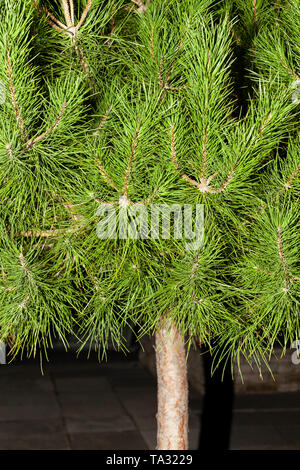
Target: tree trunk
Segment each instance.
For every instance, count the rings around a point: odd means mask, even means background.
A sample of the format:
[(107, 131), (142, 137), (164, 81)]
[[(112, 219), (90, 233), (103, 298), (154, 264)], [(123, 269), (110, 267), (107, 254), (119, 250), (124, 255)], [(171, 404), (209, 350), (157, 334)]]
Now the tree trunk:
[(178, 333), (171, 319), (163, 320), (155, 338), (156, 363), (157, 367), (158, 395), (157, 428), (157, 450), (188, 450), (188, 392), (187, 369), (184, 342)]

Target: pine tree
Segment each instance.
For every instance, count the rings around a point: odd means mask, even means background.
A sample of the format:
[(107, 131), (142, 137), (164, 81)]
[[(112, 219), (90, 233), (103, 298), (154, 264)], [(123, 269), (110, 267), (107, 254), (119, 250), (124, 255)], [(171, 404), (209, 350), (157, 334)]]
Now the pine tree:
[[(298, 338), (297, 227), (299, 223), (297, 202), (299, 161), (296, 106), (291, 97), (291, 82), (299, 76), (296, 67), (297, 47), (293, 41), (297, 34), (298, 6), (293, 4), (288, 13), (284, 5), (258, 2), (224, 2), (185, 0), (112, 2), (63, 0), (59, 2), (7, 0), (1, 7), (1, 77), (7, 97), (1, 108), (0, 180), (1, 264), (0, 328), (2, 341), (11, 341), (13, 355), (22, 350), (28, 354), (51, 347), (53, 335), (59, 336), (66, 345), (66, 334), (79, 325), (82, 344), (90, 343), (104, 358), (110, 338), (118, 349), (126, 350), (123, 327), (134, 324), (139, 330), (138, 334), (155, 333), (158, 381), (158, 449), (188, 449), (188, 397), (186, 353), (194, 342), (203, 342), (212, 348), (217, 344), (234, 358), (242, 352), (257, 362), (269, 352), (282, 332), (284, 348), (289, 340)], [(170, 207), (204, 206), (204, 243), (187, 250), (188, 237), (173, 236), (165, 238), (147, 230), (138, 216), (149, 213), (152, 204)], [(251, 61), (252, 74), (237, 73), (236, 56)], [(104, 235), (98, 221), (104, 214), (114, 229)], [(130, 237), (121, 230), (126, 216), (129, 222)], [(269, 33), (271, 19), (277, 24), (272, 37)], [(249, 87), (241, 93), (240, 77)], [(239, 12), (239, 18), (232, 18), (232, 11)]]
[(290, 4), (277, 5), (269, 11), (268, 17), (258, 29), (249, 55), (252, 65), (252, 76), (268, 84), (270, 74), (277, 79), (270, 86), (275, 101), (280, 94), (288, 91), (287, 99), (294, 104), (292, 126), (287, 125), (285, 139), (277, 144), (271, 160), (267, 161), (260, 172), (256, 185), (257, 200), (253, 208), (249, 207), (249, 214), (241, 226), (240, 250), (239, 259), (232, 270), (245, 308), (228, 326), (228, 332), (222, 337), (228, 353), (228, 345), (233, 358), (239, 359), (241, 354), (247, 358), (251, 364), (256, 363), (259, 369), (262, 360), (267, 364), (276, 344), (282, 348), (282, 353), (285, 354), (287, 347), (298, 341), (299, 337), (299, 204), (298, 200), (300, 160), (299, 147), (299, 103), (297, 92), (300, 85), (299, 62), (299, 26), (300, 12), (299, 5), (294, 2)]
[[(295, 132), (295, 107), (290, 98), (290, 91), (278, 73), (268, 67), (256, 71), (256, 78), (249, 76), (251, 88), (240, 114), (233, 102), (232, 64), (235, 36), (227, 15), (223, 21), (213, 20), (207, 9), (200, 17), (199, 6), (192, 2), (184, 2), (180, 6), (169, 3), (162, 16), (158, 16), (159, 6), (154, 2), (140, 21), (141, 39), (144, 54), (149, 54), (141, 62), (135, 74), (148, 84), (152, 78), (151, 69), (156, 75), (156, 85), (160, 88), (165, 109), (170, 109), (170, 116), (166, 121), (164, 134), (165, 154), (169, 159), (167, 174), (178, 174), (178, 190), (163, 200), (171, 204), (175, 202), (205, 203), (206, 221), (212, 229), (207, 234), (208, 240), (199, 253), (192, 255), (169, 244), (166, 251), (170, 250), (168, 269), (162, 273), (158, 290), (154, 292), (153, 313), (148, 311), (145, 327), (157, 331), (156, 346), (158, 377), (158, 448), (184, 448), (187, 444), (186, 436), (187, 412), (186, 371), (182, 358), (184, 347), (180, 337), (190, 343), (193, 338), (211, 342), (216, 338), (227, 339), (235, 356), (242, 349), (236, 338), (245, 338), (245, 331), (257, 339), (257, 334), (251, 321), (243, 321), (243, 316), (248, 318), (252, 302), (244, 295), (245, 287), (229, 282), (235, 274), (235, 262), (240, 257), (239, 248), (241, 239), (240, 228), (257, 203), (257, 191), (262, 192), (263, 183), (260, 178), (267, 163), (271, 162), (279, 148), (284, 147), (288, 135)], [(181, 31), (175, 56), (171, 56), (174, 46), (172, 40), (178, 18), (181, 25)], [(255, 24), (253, 42), (257, 40), (258, 21), (263, 22), (258, 15), (258, 10), (251, 8)], [(283, 265), (284, 256), (278, 231), (277, 248)], [(288, 307), (295, 316), (296, 299), (292, 298)], [(261, 347), (254, 351), (263, 355), (269, 350)], [(294, 282), (297, 277), (292, 273), (285, 283)], [(259, 57), (258, 42), (254, 46), (254, 53)], [(291, 335), (297, 331), (289, 320)], [(273, 19), (275, 14), (272, 6), (268, 9)], [(274, 329), (273, 342), (280, 330)], [(263, 297), (265, 293), (259, 283), (258, 287)], [(296, 173), (293, 168), (288, 180)], [(164, 33), (163, 26), (169, 29), (168, 34)], [(292, 248), (298, 245), (294, 239)], [(172, 7), (176, 17), (172, 17)], [(252, 288), (251, 297), (256, 292)]]
[(27, 350), (29, 354), (50, 345), (53, 333), (64, 341), (66, 332), (70, 331), (72, 320), (71, 310), (78, 304), (78, 294), (72, 290), (72, 279), (67, 274), (68, 269), (58, 277), (62, 262), (52, 249), (53, 245), (48, 239), (48, 235), (59, 234), (60, 228), (56, 227), (56, 220), (61, 219), (62, 224), (67, 221), (63, 196), (74, 183), (77, 177), (76, 164), (78, 153), (76, 142), (84, 126), (84, 90), (81, 78), (70, 71), (56, 80), (40, 76), (31, 33), (34, 13), (28, 2), (6, 2), (1, 6), (1, 62), (0, 71), (5, 97), (1, 106), (1, 158), (0, 163), (1, 197), (1, 337), (3, 341), (11, 341), (13, 345), (12, 351)]
[[(239, 235), (238, 228), (255, 204), (258, 174), (286, 137), (288, 128), (293, 127), (294, 106), (289, 99), (289, 90), (277, 85), (278, 77), (271, 71), (259, 78), (257, 84), (252, 80), (251, 93), (242, 114), (234, 107), (231, 69), (235, 39), (227, 17), (220, 21), (212, 16), (206, 3), (200, 12), (198, 2), (184, 2), (179, 5), (172, 2), (152, 2), (137, 20), (137, 42), (143, 46), (133, 51), (127, 48), (121, 53), (128, 69), (127, 81), (134, 82), (139, 91), (136, 98), (125, 96), (122, 112), (118, 112), (118, 121), (113, 121), (113, 112), (106, 122), (109, 139), (103, 149), (112, 144), (111, 130), (122, 136), (125, 122), (130, 130), (128, 143), (121, 140), (123, 148), (128, 148), (127, 161), (122, 173), (130, 177), (132, 196), (122, 191), (116, 182), (123, 160), (114, 160), (119, 151), (100, 158), (100, 171), (111, 191), (120, 193), (120, 200), (108, 199), (107, 204), (127, 205), (138, 200), (134, 198), (136, 181), (139, 187), (144, 189), (145, 171), (150, 168), (153, 185), (138, 201), (173, 204), (180, 203), (205, 204), (206, 242), (199, 253), (186, 252), (184, 244), (177, 242), (161, 242), (159, 256), (144, 242), (122, 248), (120, 259), (116, 255), (117, 275), (108, 276), (109, 284), (100, 293), (111, 292), (114, 308), (110, 321), (114, 326), (114, 337), (120, 331), (118, 315), (122, 311), (122, 322), (130, 320), (141, 325), (141, 332), (156, 332), (156, 346), (158, 377), (158, 448), (187, 448), (187, 391), (186, 368), (184, 360), (184, 341), (190, 342), (196, 338), (211, 343), (223, 334), (235, 320), (237, 307), (237, 287), (230, 285), (229, 265), (238, 257), (237, 242)], [(103, 310), (94, 309), (83, 329), (92, 339), (98, 338), (98, 333), (110, 323), (102, 318), (109, 311), (105, 302)], [(162, 163), (163, 180), (152, 171), (153, 163), (145, 155), (151, 156), (158, 167)], [(101, 258), (103, 244), (98, 249), (91, 243), (92, 251), (97, 263)], [(141, 114), (136, 103), (141, 103), (142, 109), (152, 109), (148, 122)], [(147, 104), (143, 104), (143, 89), (146, 90)], [(135, 165), (139, 165), (139, 173), (134, 173)], [(139, 155), (144, 143), (148, 147)], [(145, 259), (145, 245), (148, 250)]]
[[(1, 182), (1, 339), (11, 344), (11, 356), (24, 351), (29, 355), (52, 347), (52, 337), (59, 337), (66, 346), (66, 334), (72, 332), (75, 320), (74, 312), (84, 309), (86, 298), (80, 286), (80, 280), (83, 275), (83, 260), (72, 244), (73, 228), (69, 226), (70, 218), (76, 218), (68, 201), (69, 195), (78, 188), (79, 181), (84, 180), (81, 146), (94, 118), (92, 111), (99, 97), (91, 92), (97, 84), (100, 90), (104, 80), (108, 80), (109, 73), (100, 75), (109, 61), (110, 52), (99, 61), (95, 60), (97, 54), (95, 44), (107, 51), (114, 46), (111, 25), (114, 12), (113, 7), (118, 2), (106, 2), (104, 9), (102, 2), (78, 2), (75, 10), (73, 1), (49, 5), (31, 0), (25, 2), (8, 0), (1, 4), (1, 37), (5, 39), (0, 44), (1, 61), (0, 72), (4, 98), (1, 107), (1, 153), (0, 174)], [(93, 52), (86, 51), (85, 39)], [(73, 32), (71, 20), (76, 26)], [(64, 14), (66, 25), (62, 23)]]

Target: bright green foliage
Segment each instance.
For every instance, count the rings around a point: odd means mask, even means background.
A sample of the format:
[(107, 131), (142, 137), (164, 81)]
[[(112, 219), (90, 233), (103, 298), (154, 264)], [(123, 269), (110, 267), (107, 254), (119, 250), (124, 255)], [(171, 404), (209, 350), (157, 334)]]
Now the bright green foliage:
[[(188, 345), (197, 339), (212, 345), (216, 341), (236, 358), (240, 352), (257, 361), (282, 337), (284, 347), (299, 336), (297, 254), (299, 213), (296, 196), (299, 192), (299, 150), (297, 104), (292, 98), (294, 82), (298, 75), (296, 35), (300, 8), (293, 4), (289, 9), (266, 2), (222, 2), (190, 0), (152, 0), (135, 9), (136, 2), (74, 2), (74, 22), (69, 26), (60, 2), (28, 2), (8, 2), (1, 12), (6, 21), (1, 22), (2, 34), (8, 38), (1, 46), (0, 80), (5, 84), (7, 99), (2, 112), (0, 139), (1, 255), (0, 329), (2, 340), (14, 337), (14, 351), (25, 348), (32, 353), (39, 345), (50, 346), (52, 333), (62, 338), (77, 325), (83, 343), (88, 342), (104, 354), (109, 339), (124, 350), (123, 327), (136, 324), (141, 334), (154, 332), (161, 318), (170, 314)], [(186, 250), (186, 240), (172, 239), (100, 239), (96, 232), (100, 206), (117, 209), (117, 225), (126, 210), (145, 210), (152, 204), (204, 204), (205, 234), (203, 248)], [(76, 34), (71, 33), (81, 17), (82, 23)], [(239, 61), (248, 61), (237, 75)], [(247, 89), (242, 89), (240, 79), (247, 79)], [(277, 26), (270, 31), (271, 18)], [(237, 44), (238, 33), (244, 44)]]
[(244, 252), (233, 271), (244, 308), (240, 306), (238, 314), (232, 317), (229, 329), (222, 340), (229, 341), (234, 358), (239, 356), (240, 352), (248, 356), (251, 360), (259, 362), (267, 353), (271, 353), (276, 340), (282, 344), (284, 349), (299, 337), (299, 240), (299, 205), (291, 204), (289, 200), (271, 202), (250, 226), (248, 233), (249, 238), (245, 242), (243, 248)]
[(255, 44), (256, 37), (261, 28), (267, 27), (271, 30), (280, 23), (283, 12), (286, 12), (288, 16), (288, 21), (291, 22), (292, 16), (290, 15), (289, 6), (296, 7), (296, 2), (292, 2), (288, 3), (284, 0), (272, 1), (274, 0), (228, 0), (230, 1), (218, 2), (218, 9), (226, 14), (227, 18), (233, 20), (235, 24), (232, 26), (231, 31), (236, 44), (246, 50), (250, 49), (253, 42)]
[[(238, 359), (241, 352), (253, 362), (259, 363), (261, 359), (267, 360), (266, 354), (271, 354), (275, 343), (282, 345), (284, 352), (291, 343), (299, 338), (299, 291), (300, 287), (299, 264), (299, 174), (300, 167), (299, 138), (299, 96), (298, 92), (300, 85), (299, 60), (299, 34), (300, 14), (299, 5), (293, 2), (282, 7), (272, 28), (267, 20), (260, 28), (255, 41), (255, 48), (252, 53), (253, 78), (267, 84), (275, 102), (285, 89), (289, 94), (288, 98), (293, 105), (291, 126), (286, 126), (287, 131), (285, 140), (278, 144), (277, 152), (271, 162), (265, 161), (265, 165), (260, 172), (256, 184), (257, 203), (255, 208), (248, 207), (249, 215), (239, 229), (241, 236), (241, 253), (238, 261), (233, 269), (233, 274), (237, 280), (235, 284), (242, 296), (238, 305), (239, 313), (228, 325), (228, 331), (222, 336), (222, 343), (227, 351), (229, 345), (233, 357)], [(270, 74), (275, 78), (270, 84)]]
[(81, 78), (70, 71), (53, 81), (50, 77), (40, 77), (31, 34), (34, 12), (31, 2), (7, 1), (2, 11), (0, 27), (3, 40), (0, 45), (1, 56), (0, 77), (5, 96), (0, 108), (1, 116), (0, 144), (1, 256), (0, 260), (1, 272), (1, 336), (4, 341), (11, 339), (14, 345), (14, 353), (21, 349), (27, 349), (28, 353), (35, 352), (37, 346), (46, 347), (51, 343), (51, 334), (64, 338), (66, 331), (70, 331), (74, 306), (78, 303), (78, 294), (74, 286), (70, 262), (63, 271), (61, 253), (56, 258), (53, 244), (49, 239), (54, 234), (58, 235), (62, 226), (67, 224), (69, 216), (63, 199), (78, 178), (79, 138), (85, 126), (85, 115), (87, 107), (84, 103), (85, 93)]
[(35, 46), (39, 52), (40, 64), (44, 70), (44, 74), (64, 74), (71, 68), (79, 74), (83, 74), (90, 89), (95, 93), (101, 93), (101, 88), (107, 75), (107, 66), (112, 60), (112, 53), (115, 36), (120, 26), (120, 21), (116, 25), (115, 16), (120, 8), (120, 0), (114, 0), (105, 1), (101, 0), (86, 1), (82, 0), (73, 0), (69, 2), (38, 0), (31, 0), (35, 9), (33, 31), (35, 38)]

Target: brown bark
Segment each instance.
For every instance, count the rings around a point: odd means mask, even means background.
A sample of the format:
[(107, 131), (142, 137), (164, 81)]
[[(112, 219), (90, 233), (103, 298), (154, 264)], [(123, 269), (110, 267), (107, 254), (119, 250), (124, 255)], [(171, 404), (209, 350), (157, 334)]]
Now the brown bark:
[(177, 330), (171, 319), (164, 319), (161, 323), (160, 327), (156, 335), (155, 342), (157, 373), (158, 389), (157, 393), (158, 399), (157, 423), (158, 427), (157, 432), (157, 450), (188, 450), (188, 392), (187, 369), (184, 342)]

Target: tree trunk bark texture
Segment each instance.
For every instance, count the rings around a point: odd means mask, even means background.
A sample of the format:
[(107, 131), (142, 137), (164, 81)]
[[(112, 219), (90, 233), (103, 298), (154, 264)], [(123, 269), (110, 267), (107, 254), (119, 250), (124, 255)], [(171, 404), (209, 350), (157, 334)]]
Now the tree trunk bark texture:
[(157, 374), (158, 389), (157, 393), (158, 398), (157, 425), (157, 450), (188, 450), (188, 391), (187, 368), (184, 341), (179, 334), (171, 319), (162, 319), (160, 327), (156, 334), (155, 343)]

